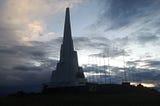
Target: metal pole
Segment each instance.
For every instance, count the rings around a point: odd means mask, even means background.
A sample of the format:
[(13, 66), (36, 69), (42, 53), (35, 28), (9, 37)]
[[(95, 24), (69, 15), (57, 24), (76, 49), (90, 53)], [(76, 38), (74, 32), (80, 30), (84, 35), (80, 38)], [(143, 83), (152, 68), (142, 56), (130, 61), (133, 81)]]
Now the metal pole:
[[(89, 74), (91, 70), (90, 69), (90, 59), (88, 55), (88, 72)], [(90, 82), (90, 76), (88, 76), (88, 82)]]
[(109, 60), (110, 59), (109, 56), (109, 47), (108, 49), (108, 65), (109, 77), (109, 82), (111, 85), (111, 73)]
[(103, 63), (104, 68), (105, 78), (105, 85), (106, 83), (106, 76), (105, 63), (105, 55), (103, 53), (103, 61), (104, 65)]
[(95, 82), (98, 83), (97, 76), (97, 56), (95, 56)]
[(126, 76), (125, 63), (124, 54), (123, 52), (123, 56), (124, 68), (124, 82), (126, 82), (127, 81)]

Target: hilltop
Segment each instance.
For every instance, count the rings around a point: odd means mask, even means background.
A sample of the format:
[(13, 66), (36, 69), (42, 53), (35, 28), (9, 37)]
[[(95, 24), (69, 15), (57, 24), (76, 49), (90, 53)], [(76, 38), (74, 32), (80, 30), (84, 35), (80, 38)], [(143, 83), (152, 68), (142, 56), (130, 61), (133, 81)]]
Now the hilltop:
[(23, 106), (42, 106), (65, 105), (81, 105), (79, 104), (98, 105), (103, 104), (107, 105), (126, 104), (135, 104), (133, 105), (142, 104), (153, 105), (153, 104), (158, 106), (160, 103), (160, 93), (154, 89), (148, 88), (141, 86), (136, 87), (136, 86), (125, 85), (111, 84), (106, 85), (90, 84), (85, 85), (87, 86), (75, 87), (68, 87), (49, 89), (43, 89), (43, 93), (34, 93), (28, 94), (23, 92), (19, 92), (15, 94), (4, 97), (0, 97), (0, 106), (8, 106), (12, 105), (19, 106), (25, 105)]

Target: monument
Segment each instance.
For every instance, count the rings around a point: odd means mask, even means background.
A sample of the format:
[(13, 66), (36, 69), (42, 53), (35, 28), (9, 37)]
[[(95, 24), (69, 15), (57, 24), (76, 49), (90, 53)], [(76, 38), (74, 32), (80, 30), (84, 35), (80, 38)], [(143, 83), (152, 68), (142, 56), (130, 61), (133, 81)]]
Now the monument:
[(70, 13), (69, 8), (66, 8), (65, 22), (64, 27), (63, 43), (61, 45), (60, 55), (60, 59), (58, 63), (57, 62), (56, 71), (55, 69), (52, 73), (51, 80), (49, 86), (50, 87), (61, 87), (76, 86), (80, 86), (85, 85), (86, 81), (83, 71), (82, 67), (79, 67), (78, 62), (77, 52), (74, 49), (74, 47), (72, 37), (71, 30), (70, 17)]

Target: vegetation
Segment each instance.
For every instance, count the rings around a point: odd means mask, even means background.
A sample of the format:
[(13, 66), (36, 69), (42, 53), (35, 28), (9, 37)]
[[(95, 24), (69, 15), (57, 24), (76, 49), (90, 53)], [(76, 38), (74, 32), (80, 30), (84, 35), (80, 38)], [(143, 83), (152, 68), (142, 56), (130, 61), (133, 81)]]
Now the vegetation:
[[(71, 105), (69, 106), (78, 105), (97, 105), (99, 106), (103, 104), (107, 105), (116, 106), (120, 104), (125, 105), (138, 106), (136, 105), (144, 106), (148, 105), (155, 106), (155, 105), (159, 106), (160, 104), (160, 94), (154, 90), (152, 89), (141, 87), (127, 87), (118, 85), (106, 85), (109, 86), (108, 89), (112, 88), (114, 89), (110, 91), (118, 90), (120, 92), (113, 93), (115, 92), (109, 93), (109, 91), (105, 92), (103, 91), (102, 87), (104, 87), (106, 90), (105, 86), (96, 86), (94, 84), (94, 87), (98, 87), (94, 89), (96, 90), (90, 90), (86, 92), (83, 91), (77, 92), (77, 90), (76, 90), (72, 92), (71, 93), (67, 87), (68, 90), (62, 89), (64, 90), (63, 92), (61, 88), (61, 91), (51, 92), (51, 91), (40, 93), (39, 94), (33, 93), (27, 94), (23, 92), (19, 92), (13, 95), (8, 96), (4, 97), (0, 97), (0, 106), (12, 106), (10, 105), (19, 106), (52, 106), (57, 105), (55, 106)], [(103, 92), (99, 92), (100, 88), (101, 88)], [(123, 92), (122, 90), (121, 88), (123, 88)], [(92, 86), (87, 86), (90, 87)]]

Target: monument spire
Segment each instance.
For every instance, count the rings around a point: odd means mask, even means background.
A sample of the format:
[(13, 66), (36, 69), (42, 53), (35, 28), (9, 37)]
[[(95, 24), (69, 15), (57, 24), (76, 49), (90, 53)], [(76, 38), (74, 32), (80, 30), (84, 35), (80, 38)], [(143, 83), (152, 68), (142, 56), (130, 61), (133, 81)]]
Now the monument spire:
[(69, 8), (66, 8), (65, 22), (64, 27), (64, 31), (63, 44), (67, 44), (68, 46), (68, 48), (69, 46), (72, 51), (73, 49), (73, 43), (71, 29), (70, 17), (70, 13)]
[(72, 36), (71, 32), (71, 28), (70, 17), (70, 13), (69, 8), (66, 8), (65, 22), (64, 27), (64, 28), (63, 43), (61, 47), (60, 61), (66, 61), (71, 60), (69, 59), (74, 57), (72, 57), (74, 49), (73, 44)]
[(84, 75), (83, 70), (82, 68), (78, 66), (78, 58), (77, 53), (74, 49), (72, 37), (71, 31), (70, 14), (69, 8), (66, 8), (66, 13), (65, 17), (64, 30), (63, 41), (61, 45), (60, 57), (60, 61), (57, 64), (56, 71), (55, 69), (52, 73), (51, 80), (51, 87), (58, 87), (75, 86), (84, 85), (86, 81)]

